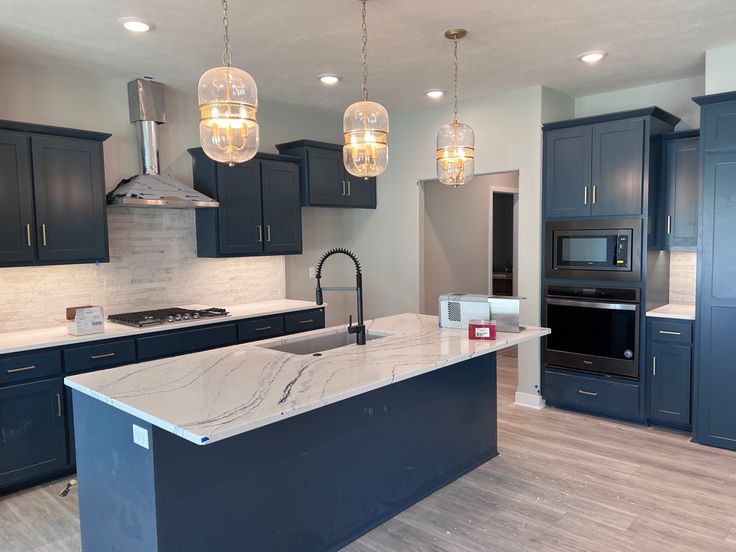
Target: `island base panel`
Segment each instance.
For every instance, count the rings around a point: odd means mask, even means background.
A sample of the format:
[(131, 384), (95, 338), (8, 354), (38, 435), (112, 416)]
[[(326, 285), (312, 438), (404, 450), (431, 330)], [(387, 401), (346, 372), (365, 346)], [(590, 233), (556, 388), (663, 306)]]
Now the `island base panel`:
[[(97, 552), (278, 551), (310, 552), (337, 550), (428, 495), (497, 455), (496, 382), (496, 354), (489, 354), (372, 391), (209, 445), (199, 446), (128, 415), (108, 405), (75, 392), (75, 415), (83, 549)], [(133, 443), (132, 423), (149, 430), (149, 450)]]

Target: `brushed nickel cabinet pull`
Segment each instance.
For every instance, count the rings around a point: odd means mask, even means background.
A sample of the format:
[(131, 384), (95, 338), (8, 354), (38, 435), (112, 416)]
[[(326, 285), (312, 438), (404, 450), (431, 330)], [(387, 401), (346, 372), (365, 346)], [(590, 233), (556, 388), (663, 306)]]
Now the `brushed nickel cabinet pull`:
[(588, 203), (588, 186), (585, 186), (584, 189), (584, 205), (587, 205)]
[(43, 224), (42, 225), (42, 242), (43, 246), (47, 246), (47, 234), (46, 227), (45, 223)]
[(672, 217), (673, 216), (669, 215), (667, 217), (667, 233), (668, 235), (672, 233)]
[(7, 373), (9, 374), (28, 371), (35, 369), (37, 367), (34, 365), (29, 365), (29, 366), (7, 369)]
[(267, 233), (267, 237), (266, 241), (269, 242), (271, 242), (271, 226), (270, 224), (266, 226)]
[(309, 319), (307, 320), (300, 320), (299, 323), (302, 324), (313, 323), (314, 321), (313, 319)]
[(57, 417), (61, 418), (62, 417), (62, 413), (61, 396), (60, 394), (56, 394), (56, 395)]
[(31, 247), (31, 233), (30, 224), (26, 224), (26, 230), (27, 246), (30, 247)]
[(258, 231), (258, 242), (262, 242), (263, 240), (263, 236), (262, 225), (257, 225)]
[(342, 186), (342, 194), (341, 194), (343, 197), (346, 196), (346, 182), (345, 180), (341, 180)]
[(581, 394), (589, 396), (597, 396), (598, 394), (598, 392), (592, 392), (580, 389), (579, 388), (578, 393)]
[(347, 182), (347, 196), (350, 197), (351, 195), (351, 181), (349, 180), (345, 182)]
[(95, 355), (91, 355), (89, 359), (96, 360), (110, 358), (115, 357), (117, 353), (113, 352), (109, 352), (111, 353), (107, 353)]
[(655, 355), (652, 359), (652, 375), (655, 376), (656, 376), (656, 364), (657, 360)]
[(665, 335), (681, 336), (682, 335), (681, 332), (671, 331), (663, 330), (659, 330), (659, 333)]
[(256, 329), (254, 330), (259, 332), (262, 331), (266, 331), (272, 329), (272, 326), (265, 326), (263, 327), (254, 328)]
[(595, 205), (597, 200), (597, 187), (598, 186), (594, 185), (592, 187), (592, 204)]

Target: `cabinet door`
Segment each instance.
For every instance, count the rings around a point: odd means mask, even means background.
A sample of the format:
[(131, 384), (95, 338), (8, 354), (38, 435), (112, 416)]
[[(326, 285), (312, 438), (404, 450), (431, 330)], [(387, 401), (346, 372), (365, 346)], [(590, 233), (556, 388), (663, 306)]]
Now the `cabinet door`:
[(310, 205), (317, 206), (341, 206), (345, 205), (346, 189), (342, 156), (342, 152), (338, 150), (310, 148), (308, 152), (308, 180)]
[(376, 208), (376, 177), (366, 179), (354, 176), (345, 171), (344, 174), (344, 179), (346, 183), (346, 194), (345, 205), (348, 207), (363, 208)]
[(218, 209), (219, 251), (220, 255), (237, 255), (258, 254), (263, 252), (264, 231), (262, 218), (261, 203), (260, 161), (251, 161), (244, 164), (231, 167), (224, 164), (217, 164), (217, 178), (218, 200), (220, 204)]
[(38, 258), (42, 261), (90, 261), (107, 259), (108, 254), (104, 175), (102, 161), (102, 147), (100, 143), (88, 140), (34, 135), (31, 139), (33, 163), (36, 216), (36, 230), (38, 238)]
[(617, 216), (640, 215), (642, 208), (644, 141), (644, 119), (633, 119), (607, 122), (593, 125), (592, 138), (593, 147), (592, 162), (592, 215), (597, 216)]
[(0, 490), (15, 484), (51, 473), (66, 467), (67, 461), (65, 426), (63, 407), (63, 387), (61, 378), (57, 378), (8, 387), (0, 388), (0, 471)]
[(263, 222), (265, 230), (264, 252), (272, 253), (301, 253), (302, 249), (300, 189), (298, 165), (292, 163), (275, 161), (262, 161), (261, 175), (263, 206)]
[(592, 201), (590, 188), (591, 170), (591, 125), (548, 131), (545, 135), (545, 155), (544, 168), (545, 174), (546, 216), (550, 218), (563, 218), (589, 215)]
[(698, 195), (699, 171), (699, 138), (690, 138), (668, 142), (666, 150), (666, 169), (665, 182), (667, 194), (667, 211), (665, 225), (667, 247), (688, 248), (696, 248), (697, 242)]
[(651, 346), (649, 388), (649, 418), (658, 421), (686, 426), (690, 424), (691, 370), (691, 347), (678, 346), (654, 342)]
[(31, 164), (29, 138), (21, 133), (0, 131), (0, 196), (3, 200), (0, 204), (0, 263), (5, 264), (28, 263), (33, 261), (35, 257), (32, 233), (35, 233), (35, 224), (33, 218), (33, 197), (31, 177)]

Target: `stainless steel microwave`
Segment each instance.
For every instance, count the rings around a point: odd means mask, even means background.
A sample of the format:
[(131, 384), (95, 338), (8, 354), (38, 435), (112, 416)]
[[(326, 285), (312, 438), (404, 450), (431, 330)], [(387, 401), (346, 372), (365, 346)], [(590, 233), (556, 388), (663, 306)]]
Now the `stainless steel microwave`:
[(641, 219), (609, 219), (603, 220), (553, 221), (546, 223), (546, 274), (548, 278), (559, 279), (612, 280), (637, 281), (641, 280)]

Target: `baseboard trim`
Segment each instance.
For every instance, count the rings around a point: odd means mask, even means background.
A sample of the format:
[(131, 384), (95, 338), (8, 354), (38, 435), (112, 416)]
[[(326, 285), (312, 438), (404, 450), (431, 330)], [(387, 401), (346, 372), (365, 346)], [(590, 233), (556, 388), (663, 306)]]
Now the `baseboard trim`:
[(525, 407), (540, 410), (545, 407), (546, 401), (539, 395), (520, 392), (516, 391), (514, 404)]

